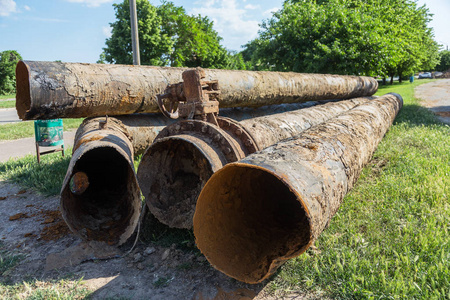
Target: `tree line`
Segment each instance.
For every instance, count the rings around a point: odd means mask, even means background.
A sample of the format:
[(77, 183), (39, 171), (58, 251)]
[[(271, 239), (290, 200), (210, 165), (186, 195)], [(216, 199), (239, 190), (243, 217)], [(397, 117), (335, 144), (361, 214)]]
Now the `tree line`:
[[(168, 1), (164, 1), (158, 6), (154, 6), (147, 0), (137, 0), (138, 28), (142, 64), (147, 65), (181, 67), (197, 67), (227, 69), (265, 70), (379, 76), (393, 80), (394, 75), (401, 79), (421, 70), (433, 70), (445, 71), (450, 69), (450, 53), (447, 49), (439, 52), (439, 45), (435, 42), (432, 29), (428, 26), (432, 16), (426, 6), (420, 6), (413, 0), (285, 0), (282, 8), (260, 24), (260, 30), (257, 38), (247, 43), (240, 52), (230, 51), (220, 44), (222, 39), (214, 29), (213, 22), (207, 17), (199, 15), (188, 15), (183, 7), (179, 7)], [(116, 21), (110, 24), (112, 31), (100, 56), (99, 63), (132, 64), (132, 54), (129, 1), (125, 0), (121, 3), (113, 4), (115, 12)], [(0, 51), (0, 94), (7, 94), (15, 92), (15, 65), (21, 57), (17, 50)]]
[[(222, 39), (213, 28), (213, 22), (206, 17), (187, 15), (185, 10), (169, 2), (164, 2), (159, 6), (152, 6), (148, 0), (137, 0), (141, 54), (141, 60), (144, 64), (179, 67), (177, 66), (215, 68), (284, 71), (379, 76), (392, 79), (396, 75), (402, 78), (420, 70), (431, 70), (439, 63), (439, 46), (434, 40), (433, 31), (428, 25), (432, 16), (426, 6), (418, 6), (414, 0), (286, 0), (281, 10), (273, 14), (271, 18), (262, 22), (257, 38), (247, 43), (240, 53), (227, 51), (220, 43)], [(117, 21), (111, 24), (113, 34), (107, 41), (100, 61), (131, 64), (132, 60), (129, 12), (129, 2), (126, 0), (122, 3), (114, 5)]]

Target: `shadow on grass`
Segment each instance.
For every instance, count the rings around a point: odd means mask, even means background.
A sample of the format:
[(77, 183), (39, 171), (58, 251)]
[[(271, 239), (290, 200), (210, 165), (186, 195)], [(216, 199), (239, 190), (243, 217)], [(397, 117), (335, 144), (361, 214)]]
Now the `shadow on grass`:
[(442, 125), (442, 124), (435, 115), (431, 111), (424, 107), (420, 105), (416, 104), (408, 104), (403, 106), (396, 119), (394, 124), (405, 123), (410, 127), (419, 126)]
[(17, 184), (25, 188), (32, 188), (41, 194), (46, 196), (50, 196), (59, 194), (71, 157), (71, 155), (67, 155), (70, 151), (66, 150), (66, 155), (65, 158), (57, 154), (53, 154), (42, 157), (40, 165), (38, 164), (35, 155), (29, 155), (23, 158), (15, 159), (11, 159), (4, 163), (0, 163), (0, 178), (7, 181)]

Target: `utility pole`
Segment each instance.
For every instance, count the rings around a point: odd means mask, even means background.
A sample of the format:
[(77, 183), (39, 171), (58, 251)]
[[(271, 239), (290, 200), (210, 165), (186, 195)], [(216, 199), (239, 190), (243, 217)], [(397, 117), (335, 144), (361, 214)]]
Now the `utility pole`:
[(132, 43), (133, 60), (133, 64), (136, 65), (140, 65), (140, 56), (139, 45), (138, 28), (137, 19), (136, 4), (136, 0), (131, 0), (129, 1), (130, 5), (130, 15)]

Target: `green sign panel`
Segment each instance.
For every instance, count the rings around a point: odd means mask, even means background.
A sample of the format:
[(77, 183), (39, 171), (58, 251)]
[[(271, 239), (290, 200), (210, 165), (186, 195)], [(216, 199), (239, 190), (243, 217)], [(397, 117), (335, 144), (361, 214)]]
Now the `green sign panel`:
[(34, 121), (35, 135), (35, 139), (39, 146), (56, 146), (64, 144), (63, 137), (63, 123), (62, 119), (53, 119), (51, 120), (38, 120)]

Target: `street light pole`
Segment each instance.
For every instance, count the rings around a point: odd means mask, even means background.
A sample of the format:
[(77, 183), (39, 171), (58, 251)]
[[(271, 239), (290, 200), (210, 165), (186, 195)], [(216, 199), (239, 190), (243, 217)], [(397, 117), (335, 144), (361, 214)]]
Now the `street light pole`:
[(138, 28), (137, 19), (136, 4), (136, 0), (131, 0), (129, 1), (130, 5), (130, 15), (132, 43), (133, 60), (133, 64), (136, 65), (140, 65), (140, 58), (139, 45)]

